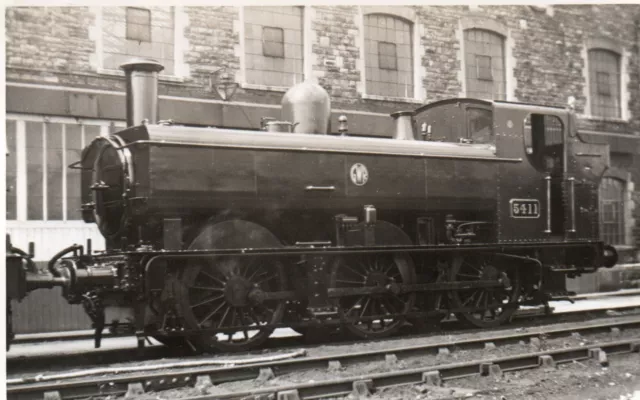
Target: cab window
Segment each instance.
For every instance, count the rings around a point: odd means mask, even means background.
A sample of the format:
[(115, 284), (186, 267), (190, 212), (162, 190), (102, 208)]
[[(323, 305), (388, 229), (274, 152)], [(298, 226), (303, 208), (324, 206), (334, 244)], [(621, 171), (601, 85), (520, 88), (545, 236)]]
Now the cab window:
[(563, 156), (564, 126), (560, 118), (552, 115), (538, 114), (529, 114), (524, 121), (524, 131), (525, 151), (530, 162), (535, 168), (542, 172), (546, 172), (552, 175), (562, 173), (563, 169)]
[(495, 144), (495, 139), (493, 127), (493, 118), (492, 111), (489, 109), (473, 107), (469, 107), (467, 110), (467, 120), (468, 138), (475, 144)]

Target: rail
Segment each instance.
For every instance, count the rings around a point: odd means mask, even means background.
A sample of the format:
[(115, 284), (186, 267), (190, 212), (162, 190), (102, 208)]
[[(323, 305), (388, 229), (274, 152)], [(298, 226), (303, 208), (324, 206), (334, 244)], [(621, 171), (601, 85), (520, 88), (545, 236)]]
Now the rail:
[[(390, 357), (397, 359), (420, 356), (436, 355), (444, 349), (471, 349), (486, 348), (486, 343), (501, 344), (516, 343), (541, 336), (548, 338), (587, 333), (608, 332), (618, 336), (624, 329), (640, 329), (640, 318), (635, 317), (593, 324), (572, 325), (568, 327), (544, 329), (534, 332), (503, 333), (482, 338), (439, 342), (430, 344), (325, 356), (291, 359), (237, 366), (219, 367), (191, 368), (174, 371), (162, 371), (166, 366), (158, 363), (158, 372), (120, 376), (98, 376), (75, 380), (60, 380), (55, 382), (16, 384), (16, 381), (8, 380), (7, 394), (9, 399), (26, 399), (41, 398), (47, 392), (57, 392), (60, 399), (125, 394), (130, 384), (142, 383), (145, 391), (156, 391), (193, 385), (200, 377), (208, 376), (213, 384), (257, 378), (261, 370), (268, 368), (276, 375), (327, 367), (336, 362), (343, 366), (369, 362), (383, 361)], [(421, 381), (423, 373), (437, 371), (445, 379), (479, 372), (480, 365), (488, 363), (499, 366), (504, 370), (528, 368), (539, 365), (539, 356), (550, 355), (559, 362), (590, 358), (590, 349), (596, 347), (608, 352), (623, 352), (638, 351), (640, 347), (640, 337), (631, 339), (594, 345), (590, 348), (580, 347), (485, 360), (470, 363), (443, 365), (419, 369), (348, 378), (338, 381), (316, 382), (312, 385), (300, 385), (277, 388), (268, 388), (226, 395), (216, 395), (216, 398), (234, 399), (289, 390), (298, 390), (300, 397), (342, 395), (351, 391), (353, 382), (361, 380), (371, 380), (378, 386), (385, 386), (387, 382), (402, 383), (407, 379), (417, 379), (416, 384)], [(119, 372), (126, 373), (126, 368), (122, 367)], [(85, 370), (86, 375), (91, 375), (91, 370)], [(102, 370), (96, 370), (99, 375)]]

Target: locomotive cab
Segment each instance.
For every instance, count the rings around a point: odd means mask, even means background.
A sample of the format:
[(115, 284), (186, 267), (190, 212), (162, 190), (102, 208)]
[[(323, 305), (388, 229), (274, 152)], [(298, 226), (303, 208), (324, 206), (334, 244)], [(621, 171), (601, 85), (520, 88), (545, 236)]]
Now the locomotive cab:
[[(597, 240), (597, 197), (599, 181), (609, 163), (607, 146), (584, 142), (580, 137), (573, 112), (563, 108), (497, 101), (489, 101), (473, 99), (449, 99), (425, 105), (415, 111), (416, 124), (421, 127), (421, 139), (427, 141), (462, 143), (470, 146), (479, 145), (491, 145), (497, 157), (519, 160), (516, 166), (498, 163), (495, 170), (496, 178), (500, 184), (496, 198), (496, 220), (498, 241), (507, 242), (536, 239), (547, 241), (582, 239)], [(578, 211), (576, 204), (581, 205)]]

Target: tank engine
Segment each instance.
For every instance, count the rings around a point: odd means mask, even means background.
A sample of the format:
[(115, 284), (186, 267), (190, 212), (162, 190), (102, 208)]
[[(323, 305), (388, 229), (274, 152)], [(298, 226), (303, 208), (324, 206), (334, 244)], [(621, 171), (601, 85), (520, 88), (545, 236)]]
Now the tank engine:
[(471, 99), (453, 99), (427, 104), (415, 110), (394, 113), (395, 131), (392, 138), (372, 138), (330, 134), (330, 99), (319, 85), (306, 82), (294, 87), (284, 96), (282, 121), (270, 121), (263, 132), (185, 127), (157, 121), (157, 74), (163, 67), (152, 60), (138, 59), (124, 65), (127, 77), (127, 129), (109, 136), (96, 138), (83, 152), (80, 162), (84, 221), (97, 224), (106, 241), (108, 250), (100, 254), (76, 245), (62, 251), (48, 263), (52, 285), (62, 285), (67, 301), (84, 305), (96, 328), (97, 346), (109, 307), (128, 308), (141, 346), (148, 335), (170, 345), (187, 345), (198, 350), (235, 350), (259, 346), (277, 327), (291, 327), (303, 333), (310, 327), (341, 328), (363, 338), (385, 337), (407, 322), (437, 321), (451, 313), (477, 327), (495, 326), (508, 320), (521, 304), (543, 304), (566, 295), (565, 276), (575, 276), (616, 264), (616, 250), (598, 240), (598, 184), (608, 165), (608, 147), (582, 142), (572, 112), (561, 108)]

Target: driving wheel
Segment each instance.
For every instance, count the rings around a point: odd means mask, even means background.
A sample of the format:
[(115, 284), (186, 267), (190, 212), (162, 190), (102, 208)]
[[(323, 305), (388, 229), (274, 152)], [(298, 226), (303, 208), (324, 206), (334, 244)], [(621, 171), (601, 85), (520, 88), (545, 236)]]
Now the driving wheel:
[(515, 304), (519, 298), (521, 290), (520, 272), (517, 265), (508, 266), (499, 264), (489, 256), (458, 256), (453, 259), (450, 271), (450, 280), (454, 282), (496, 281), (502, 285), (498, 287), (469, 289), (450, 292), (450, 300), (453, 308), (472, 309), (468, 311), (460, 311), (455, 313), (457, 318), (474, 326), (484, 328), (497, 326), (508, 320), (518, 308)]
[(399, 285), (413, 283), (415, 279), (415, 272), (413, 263), (410, 257), (405, 255), (380, 255), (379, 254), (338, 258), (334, 263), (331, 272), (330, 284), (332, 288), (346, 289), (353, 288), (376, 288), (383, 289), (378, 293), (359, 295), (348, 295), (335, 299), (341, 319), (352, 319), (356, 322), (346, 323), (346, 329), (355, 336), (362, 338), (379, 338), (391, 335), (399, 329), (406, 319), (397, 315), (409, 312), (413, 306), (415, 299), (415, 293), (400, 293)]
[(221, 329), (223, 333), (204, 333), (191, 337), (194, 344), (202, 350), (218, 349), (224, 351), (243, 351), (258, 347), (270, 336), (274, 329), (264, 326), (281, 322), (285, 308), (285, 302), (280, 300), (267, 300), (264, 295), (269, 292), (284, 291), (286, 287), (286, 281), (282, 264), (273, 258), (241, 257), (221, 257), (210, 260), (193, 262), (186, 268), (181, 277), (182, 291), (180, 298), (182, 314), (188, 328), (198, 330)]

